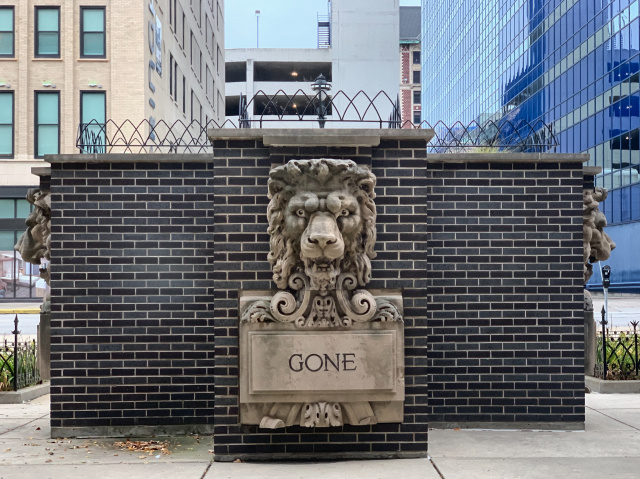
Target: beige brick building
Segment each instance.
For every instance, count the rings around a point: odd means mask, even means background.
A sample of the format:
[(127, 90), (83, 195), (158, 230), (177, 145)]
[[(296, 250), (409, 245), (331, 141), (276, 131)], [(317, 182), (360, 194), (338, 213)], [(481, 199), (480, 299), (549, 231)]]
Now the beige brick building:
[(0, 0), (0, 259), (7, 259), (1, 278), (16, 273), (18, 257), (11, 265), (7, 255), (13, 257), (12, 247), (18, 234), (17, 223), (24, 218), (25, 207), (22, 203), (27, 186), (39, 183), (30, 171), (33, 166), (43, 166), (44, 154), (77, 153), (76, 142), (79, 124), (93, 121), (100, 124), (110, 119), (119, 124), (128, 119), (137, 124), (146, 119), (152, 124), (163, 120), (170, 123), (180, 120), (187, 124), (192, 121), (224, 120), (224, 0)]

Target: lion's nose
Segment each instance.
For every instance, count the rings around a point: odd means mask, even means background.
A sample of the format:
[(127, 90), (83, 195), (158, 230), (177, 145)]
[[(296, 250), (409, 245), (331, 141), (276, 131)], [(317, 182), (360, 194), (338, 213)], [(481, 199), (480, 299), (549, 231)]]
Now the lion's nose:
[(338, 238), (334, 234), (328, 233), (316, 233), (318, 234), (313, 234), (308, 237), (308, 241), (313, 244), (315, 244), (323, 248), (329, 245), (337, 244)]

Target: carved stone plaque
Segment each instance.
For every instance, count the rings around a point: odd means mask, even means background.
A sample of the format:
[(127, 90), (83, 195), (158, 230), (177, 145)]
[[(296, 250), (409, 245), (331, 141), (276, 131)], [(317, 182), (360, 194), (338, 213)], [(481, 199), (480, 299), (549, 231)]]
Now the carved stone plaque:
[(336, 392), (380, 392), (385, 391), (392, 392), (397, 388), (396, 371), (398, 333), (394, 330), (377, 331), (331, 331), (310, 333), (299, 331), (286, 332), (272, 331), (250, 331), (248, 335), (249, 351), (248, 365), (250, 395), (265, 394), (283, 394), (289, 397), (293, 394), (320, 391), (326, 399), (339, 396)]

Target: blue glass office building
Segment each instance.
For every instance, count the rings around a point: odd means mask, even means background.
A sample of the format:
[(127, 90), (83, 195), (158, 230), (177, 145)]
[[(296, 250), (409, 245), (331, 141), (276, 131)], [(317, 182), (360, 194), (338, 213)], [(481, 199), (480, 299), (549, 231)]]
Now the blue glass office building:
[[(640, 26), (638, 1), (576, 0), (423, 0), (422, 10), (423, 88), (423, 119), (432, 123), (440, 119), (447, 123), (508, 119), (516, 121), (523, 119), (535, 125), (539, 120), (552, 125), (559, 143), (558, 152), (582, 152), (590, 154), (590, 165), (603, 167), (603, 173), (596, 178), (597, 185), (609, 189), (609, 198), (599, 206), (605, 214), (609, 225), (606, 231), (618, 245), (607, 263), (613, 268), (612, 285), (620, 289), (640, 289), (640, 61)], [(595, 267), (590, 285), (600, 284), (599, 268)]]

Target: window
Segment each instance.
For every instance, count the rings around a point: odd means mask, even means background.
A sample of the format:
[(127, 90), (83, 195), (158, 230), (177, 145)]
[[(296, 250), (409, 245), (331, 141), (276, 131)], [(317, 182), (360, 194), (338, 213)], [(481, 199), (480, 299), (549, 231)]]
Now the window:
[(173, 90), (174, 94), (173, 98), (176, 102), (177, 104), (178, 96), (178, 85), (179, 69), (177, 65), (177, 63), (174, 59), (174, 76), (173, 78), (174, 86)]
[(216, 67), (217, 71), (217, 74), (220, 75), (220, 69), (221, 59), (222, 57), (220, 48), (218, 45), (217, 50), (217, 63)]
[(206, 77), (205, 82), (206, 96), (208, 100), (210, 105), (213, 106), (214, 97), (213, 93), (214, 89), (214, 80), (213, 80), (211, 72), (208, 66), (206, 66)]
[(416, 84), (420, 84), (420, 79), (421, 81), (420, 74), (421, 72), (419, 71), (413, 71), (413, 83)]
[(13, 148), (14, 150), (14, 95), (13, 91), (0, 92), (0, 157), (13, 157), (14, 155)]
[(191, 102), (190, 106), (191, 116), (191, 122), (195, 121), (194, 120), (194, 111), (195, 113), (194, 104), (194, 99), (195, 93), (192, 89), (191, 94)]
[(421, 56), (421, 52), (419, 51), (414, 51), (413, 54), (413, 64), (420, 64)]
[(60, 24), (59, 20), (60, 12), (59, 7), (36, 7), (35, 12), (35, 57), (47, 57), (56, 58), (60, 57)]
[(413, 124), (416, 125), (420, 124), (421, 122), (421, 111), (414, 111), (413, 116)]
[[(84, 127), (84, 132), (88, 137), (85, 144), (105, 145), (106, 113), (106, 92), (81, 92), (80, 106), (81, 112), (80, 111), (81, 122)], [(100, 153), (104, 153), (99, 147), (91, 152)]]
[(420, 105), (421, 103), (421, 92), (419, 91), (414, 91), (413, 94), (413, 103), (416, 105)]
[(0, 7), (0, 57), (15, 57), (15, 48), (14, 41), (15, 37), (14, 32), (14, 7)]
[(35, 92), (35, 157), (42, 158), (46, 154), (59, 154), (59, 135), (60, 131), (59, 120), (59, 92)]
[(217, 107), (216, 111), (219, 112), (225, 112), (224, 101), (219, 91), (217, 91)]
[(174, 63), (173, 56), (170, 52), (169, 71), (169, 88), (170, 98), (174, 99), (175, 98), (174, 93), (174, 79), (173, 81), (174, 75)]
[(81, 7), (80, 38), (81, 58), (106, 58), (105, 14), (105, 7)]
[(186, 79), (183, 75), (182, 82), (182, 100), (183, 114), (186, 115)]
[(214, 46), (213, 42), (214, 38), (213, 33), (213, 28), (209, 19), (210, 18), (206, 18), (205, 27), (205, 32), (206, 46), (211, 56), (211, 52), (215, 51), (214, 50)]
[(182, 15), (181, 34), (181, 46), (184, 50), (185, 44), (185, 31), (186, 17), (183, 11)]

